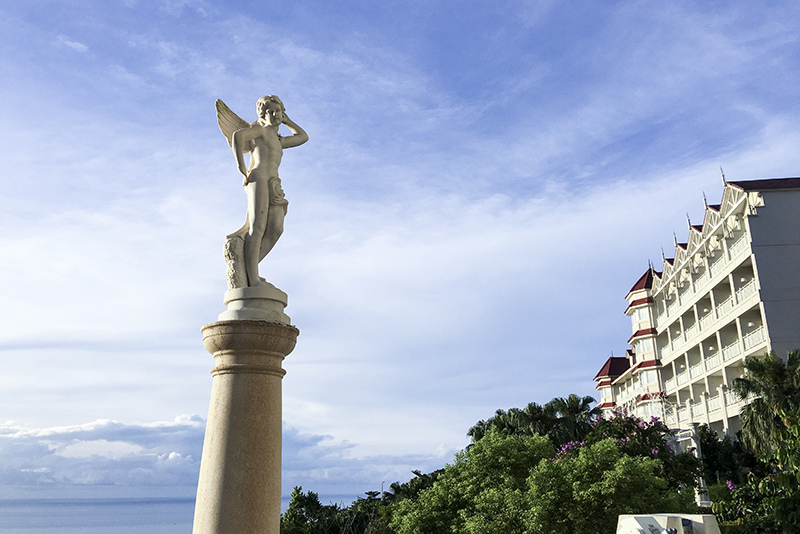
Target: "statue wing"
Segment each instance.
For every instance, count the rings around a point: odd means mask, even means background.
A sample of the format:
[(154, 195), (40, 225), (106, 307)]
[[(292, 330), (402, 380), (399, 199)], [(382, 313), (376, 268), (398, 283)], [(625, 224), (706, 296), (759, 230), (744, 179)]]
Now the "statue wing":
[(223, 101), (218, 99), (215, 103), (219, 127), (226, 138), (230, 147), (232, 144), (233, 133), (240, 129), (245, 128), (250, 126), (251, 124), (241, 118), (226, 105)]

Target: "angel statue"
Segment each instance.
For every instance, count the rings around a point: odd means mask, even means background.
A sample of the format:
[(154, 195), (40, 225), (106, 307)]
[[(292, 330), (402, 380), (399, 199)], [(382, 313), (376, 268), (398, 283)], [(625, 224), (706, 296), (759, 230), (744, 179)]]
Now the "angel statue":
[[(219, 126), (233, 150), (247, 196), (247, 218), (242, 228), (226, 237), (225, 255), (228, 266), (227, 277), (229, 288), (270, 286), (258, 273), (258, 264), (272, 249), (283, 232), (283, 222), (289, 206), (282, 189), (278, 171), (284, 148), (296, 147), (308, 141), (308, 134), (287, 116), (282, 102), (277, 96), (269, 95), (258, 99), (256, 106), (258, 119), (252, 123), (244, 121), (219, 99), (215, 102)], [(284, 137), (278, 133), (280, 124), (285, 124), (293, 135)], [(245, 153), (250, 153), (249, 168), (245, 163)]]

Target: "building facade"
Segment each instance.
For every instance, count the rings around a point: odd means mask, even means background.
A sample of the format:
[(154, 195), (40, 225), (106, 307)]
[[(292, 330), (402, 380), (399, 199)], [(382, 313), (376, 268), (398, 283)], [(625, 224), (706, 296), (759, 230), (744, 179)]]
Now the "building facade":
[(800, 178), (725, 182), (720, 205), (706, 205), (703, 225), (689, 225), (689, 235), (685, 244), (676, 242), (674, 256), (663, 260), (662, 272), (650, 267), (633, 286), (626, 297), (629, 303), (625, 313), (631, 318), (632, 332), (626, 357), (609, 357), (595, 378), (601, 397), (599, 407), (606, 411), (624, 409), (643, 418), (660, 417), (673, 429), (689, 429), (693, 423), (706, 423), (720, 434), (735, 434), (741, 427), (739, 414), (743, 404), (729, 389), (733, 379), (742, 375), (744, 358), (772, 351), (784, 358), (788, 351), (800, 348)]

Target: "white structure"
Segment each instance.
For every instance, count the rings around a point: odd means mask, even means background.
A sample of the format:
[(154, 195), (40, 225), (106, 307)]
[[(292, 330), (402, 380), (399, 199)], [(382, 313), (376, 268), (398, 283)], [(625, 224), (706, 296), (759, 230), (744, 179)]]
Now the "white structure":
[(742, 404), (729, 389), (732, 380), (742, 375), (744, 358), (772, 351), (783, 357), (791, 350), (800, 348), (800, 178), (725, 182), (721, 205), (707, 205), (703, 225), (689, 226), (688, 243), (676, 243), (674, 258), (663, 258), (663, 271), (647, 270), (627, 294), (629, 305), (625, 313), (632, 319), (631, 348), (625, 357), (610, 357), (595, 378), (601, 395), (600, 408), (609, 411), (620, 407), (643, 418), (660, 417), (672, 428), (691, 428), (692, 423), (706, 423), (720, 434), (733, 434), (741, 428), (739, 414)]

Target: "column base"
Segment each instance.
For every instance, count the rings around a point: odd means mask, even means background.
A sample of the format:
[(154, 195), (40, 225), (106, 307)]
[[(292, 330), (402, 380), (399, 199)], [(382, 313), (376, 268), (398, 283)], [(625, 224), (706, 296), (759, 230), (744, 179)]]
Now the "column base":
[(251, 320), (276, 322), (291, 325), (291, 318), (283, 312), (288, 303), (288, 295), (268, 282), (266, 286), (236, 288), (227, 290), (224, 295), (224, 303), (228, 309), (218, 316), (219, 321), (236, 320)]

